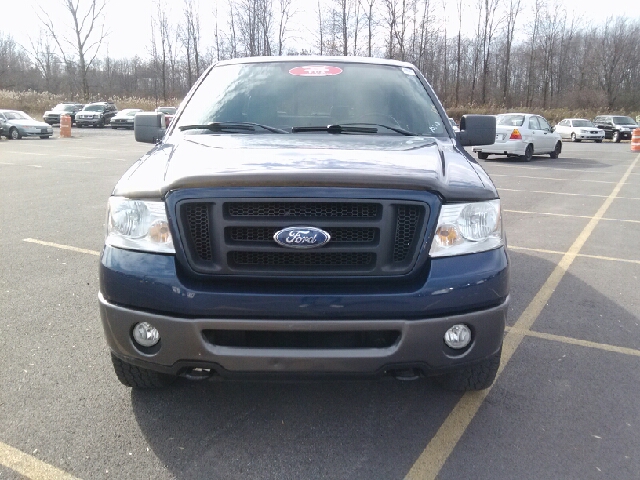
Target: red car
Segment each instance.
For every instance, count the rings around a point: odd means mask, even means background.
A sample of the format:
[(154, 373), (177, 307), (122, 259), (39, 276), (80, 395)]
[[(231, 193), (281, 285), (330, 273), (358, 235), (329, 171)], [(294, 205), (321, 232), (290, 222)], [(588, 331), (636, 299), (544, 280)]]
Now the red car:
[(164, 113), (165, 115), (165, 126), (168, 128), (172, 120), (176, 113), (177, 109), (176, 107), (157, 107), (155, 110), (156, 113)]

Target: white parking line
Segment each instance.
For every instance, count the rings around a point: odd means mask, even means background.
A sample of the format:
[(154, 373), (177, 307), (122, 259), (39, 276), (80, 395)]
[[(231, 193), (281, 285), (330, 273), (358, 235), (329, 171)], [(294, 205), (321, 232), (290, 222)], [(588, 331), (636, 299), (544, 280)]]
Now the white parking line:
[(71, 251), (99, 256), (100, 252), (87, 249), (84, 249), (67, 245), (59, 244), (51, 242), (47, 242), (35, 239), (30, 238), (26, 238), (22, 240), (25, 242), (37, 244)]
[[(537, 190), (517, 189), (502, 188), (498, 188), (499, 191), (521, 192), (534, 193), (544, 194), (551, 195), (555, 195), (574, 196), (585, 197), (608, 198), (607, 195), (591, 194), (570, 193), (566, 192), (541, 191)], [(640, 198), (636, 197), (628, 197), (618, 196), (614, 199), (635, 200), (640, 200)]]
[(28, 155), (43, 156), (47, 156), (50, 154), (46, 153), (38, 153), (26, 151), (8, 151), (3, 153), (18, 155)]
[(506, 327), (505, 331), (509, 332), (512, 331), (526, 336), (555, 341), (567, 344), (575, 345), (598, 349), (606, 351), (614, 352), (632, 356), (640, 356), (640, 350), (607, 344), (603, 344), (574, 338), (529, 330), (523, 330), (512, 327)]
[(78, 480), (69, 474), (32, 456), (1, 442), (0, 443), (0, 464), (31, 480)]
[[(588, 258), (606, 261), (620, 262), (627, 263), (631, 263), (640, 265), (640, 260), (626, 259), (614, 257), (603, 256), (584, 254), (578, 253), (576, 257)], [(510, 244), (508, 248), (511, 250), (532, 251), (532, 252), (552, 254), (561, 255), (565, 255), (566, 252), (542, 249), (523, 247), (515, 246)]]
[[(565, 169), (550, 167), (540, 167), (524, 166), (501, 164), (491, 164), (490, 167), (511, 168), (516, 169), (529, 170), (533, 170), (545, 172), (551, 171), (568, 172), (574, 172), (587, 173), (601, 175), (605, 174), (612, 175), (616, 174), (618, 172), (607, 171), (603, 171), (603, 169), (593, 169), (589, 170), (575, 169)], [(631, 172), (630, 175), (640, 175), (640, 173)], [(616, 166), (628, 166), (627, 164), (623, 165), (617, 164), (619, 165), (611, 165), (611, 167)], [(484, 166), (489, 168), (489, 164)], [(490, 172), (485, 168), (488, 173)]]
[[(546, 212), (542, 212), (522, 211), (518, 210), (502, 209), (503, 212), (534, 215), (555, 216), (563, 217), (580, 218), (590, 219), (594, 216), (583, 215), (565, 214)], [(607, 218), (601, 218), (602, 221), (627, 222), (632, 223), (640, 223), (640, 220), (623, 219)]]
[(544, 180), (559, 181), (568, 181), (573, 182), (577, 181), (582, 182), (599, 183), (610, 184), (614, 184), (617, 182), (613, 181), (592, 180), (586, 179), (574, 179), (564, 178), (542, 177), (534, 176), (518, 175), (496, 174), (491, 174), (491, 177), (521, 178), (530, 179)]

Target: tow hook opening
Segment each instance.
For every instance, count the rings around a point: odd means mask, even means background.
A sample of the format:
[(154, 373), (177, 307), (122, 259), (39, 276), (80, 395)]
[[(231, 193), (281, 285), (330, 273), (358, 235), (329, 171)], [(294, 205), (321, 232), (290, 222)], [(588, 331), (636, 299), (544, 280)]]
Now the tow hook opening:
[(205, 368), (194, 367), (188, 369), (181, 374), (181, 376), (189, 380), (196, 381), (200, 381), (208, 379), (215, 375), (215, 371), (211, 369)]
[(407, 368), (403, 369), (399, 369), (388, 372), (398, 380), (403, 381), (413, 381), (418, 379), (422, 377), (422, 373), (419, 369), (415, 368)]

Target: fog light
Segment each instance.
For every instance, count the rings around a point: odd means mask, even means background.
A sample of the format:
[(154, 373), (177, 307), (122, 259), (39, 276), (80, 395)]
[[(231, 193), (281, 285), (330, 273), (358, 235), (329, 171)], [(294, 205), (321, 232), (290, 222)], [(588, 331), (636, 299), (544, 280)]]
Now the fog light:
[(468, 326), (461, 324), (457, 324), (448, 329), (444, 336), (444, 340), (446, 344), (450, 347), (454, 349), (461, 349), (466, 347), (470, 343), (471, 339), (471, 332)]
[(158, 330), (150, 324), (146, 322), (142, 322), (135, 325), (133, 329), (133, 337), (136, 342), (140, 345), (144, 347), (151, 347), (157, 344), (160, 339), (160, 336)]

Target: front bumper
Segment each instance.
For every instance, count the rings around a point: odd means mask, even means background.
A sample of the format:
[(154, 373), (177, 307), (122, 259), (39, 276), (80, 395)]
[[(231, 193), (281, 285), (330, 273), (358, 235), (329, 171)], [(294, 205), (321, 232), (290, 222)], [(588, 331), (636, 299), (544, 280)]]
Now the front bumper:
[[(504, 248), (469, 255), (431, 259), (428, 275), (408, 284), (391, 280), (361, 284), (257, 284), (227, 280), (200, 282), (183, 275), (174, 256), (134, 252), (106, 246), (101, 256), (100, 275), (100, 310), (107, 342), (113, 353), (124, 361), (149, 369), (174, 374), (193, 368), (210, 368), (225, 376), (239, 376), (247, 374), (338, 374), (375, 375), (399, 368), (417, 368), (428, 374), (480, 361), (497, 352), (501, 346), (507, 311), (509, 286), (508, 257)], [(400, 333), (394, 343), (380, 348), (261, 348), (228, 346), (212, 343), (204, 330), (219, 330), (289, 332), (361, 332), (392, 331)], [(131, 334), (134, 325), (145, 320), (160, 330), (160, 347), (151, 351), (139, 348), (134, 344)], [(447, 348), (442, 339), (446, 330), (456, 323), (466, 323), (472, 328), (473, 338), (471, 345), (461, 352)]]
[[(628, 130), (623, 130), (625, 131), (617, 131), (618, 135), (621, 140), (630, 140), (632, 136), (632, 131)], [(612, 135), (612, 137), (615, 132), (613, 132)]]
[(112, 121), (111, 124), (112, 128), (132, 128), (134, 127), (134, 123), (132, 122), (126, 122), (116, 121)]
[[(209, 368), (226, 377), (240, 376), (250, 374), (295, 374), (380, 375), (389, 370), (416, 368), (428, 375), (480, 361), (498, 352), (501, 348), (509, 298), (499, 306), (476, 312), (433, 318), (410, 320), (395, 318), (369, 321), (357, 320), (295, 320), (208, 318), (190, 319), (139, 311), (110, 304), (99, 294), (102, 321), (109, 346), (116, 356), (129, 363), (165, 373), (179, 374), (192, 368)], [(215, 345), (202, 333), (206, 330), (233, 330), (287, 332), (303, 332), (397, 330), (401, 332), (399, 339), (394, 345), (383, 348), (319, 349), (302, 348), (296, 349), (236, 347)], [(130, 333), (136, 324), (143, 321), (153, 324), (161, 334), (160, 348), (153, 353), (145, 353), (135, 346)], [(472, 344), (461, 353), (448, 348), (442, 340), (446, 330), (456, 323), (466, 323), (474, 333)]]
[(50, 126), (46, 128), (42, 127), (43, 128), (18, 128), (18, 130), (23, 137), (34, 136), (49, 136), (53, 135), (53, 130)]
[(77, 126), (92, 125), (96, 125), (100, 124), (104, 121), (106, 124), (107, 122), (101, 118), (91, 118), (93, 119), (77, 118), (77, 116), (75, 122)]
[(576, 133), (575, 135), (577, 139), (582, 140), (600, 140), (604, 139), (604, 133), (598, 134), (586, 134)]

